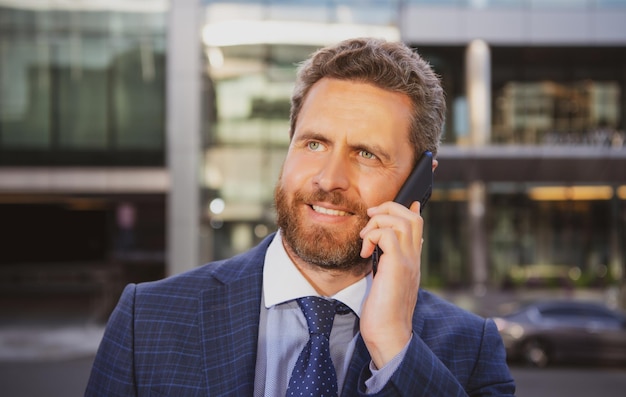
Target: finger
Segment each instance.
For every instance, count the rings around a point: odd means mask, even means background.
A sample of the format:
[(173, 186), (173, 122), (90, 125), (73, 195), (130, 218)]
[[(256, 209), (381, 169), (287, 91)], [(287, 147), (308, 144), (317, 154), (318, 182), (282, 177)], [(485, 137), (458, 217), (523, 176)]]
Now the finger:
[[(389, 214), (400, 214), (406, 210), (407, 208), (401, 204), (391, 201), (387, 201), (377, 206), (371, 207), (366, 211), (370, 217), (380, 214), (388, 213)], [(414, 201), (409, 208), (410, 211), (419, 214), (421, 205), (418, 201)]]
[(371, 255), (376, 245), (380, 246), (383, 251), (395, 250), (401, 248), (408, 253), (416, 250), (420, 250), (421, 246), (423, 221), (419, 215), (414, 214), (414, 219), (399, 218), (387, 215), (379, 215), (371, 219), (370, 223), (362, 230), (360, 235), (363, 240), (361, 252), (361, 256), (365, 258)]
[(360, 255), (364, 258), (367, 258), (371, 256), (379, 242), (381, 233), (380, 234), (380, 229), (374, 229), (367, 233), (362, 235), (363, 242), (361, 251)]
[(410, 209), (413, 212), (419, 214), (421, 213), (421, 203), (418, 201), (416, 201), (411, 204)]
[[(416, 211), (413, 210), (420, 207), (416, 207), (414, 202), (410, 210), (399, 203), (387, 202), (375, 207), (368, 208), (368, 215), (371, 219), (363, 230), (368, 233), (369, 229), (391, 227), (397, 218), (404, 219), (415, 219), (414, 216), (419, 214), (419, 209)], [(382, 216), (390, 216), (393, 218), (385, 218)]]
[(397, 225), (403, 222), (408, 225), (411, 223), (404, 220), (397, 220), (393, 227), (378, 228), (374, 228), (362, 234), (363, 243), (360, 255), (364, 258), (370, 257), (377, 245), (382, 249), (383, 253), (392, 254), (384, 257), (390, 259), (394, 256), (397, 256), (396, 260), (402, 257), (419, 257), (423, 241), (420, 227), (412, 228), (411, 226), (401, 227)]

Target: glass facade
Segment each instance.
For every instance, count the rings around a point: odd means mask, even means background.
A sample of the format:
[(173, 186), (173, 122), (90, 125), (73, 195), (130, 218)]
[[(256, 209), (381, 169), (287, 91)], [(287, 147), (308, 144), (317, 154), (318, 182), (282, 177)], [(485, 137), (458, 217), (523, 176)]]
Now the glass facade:
[[(13, 302), (4, 309), (8, 321), (45, 310), (51, 313), (85, 310), (90, 319), (102, 321), (106, 319), (125, 283), (161, 278), (165, 275), (165, 192), (153, 182), (164, 174), (166, 145), (165, 138), (165, 79), (167, 2), (163, 0), (94, 1), (66, 2), (0, 0), (0, 239), (3, 249), (0, 255), (0, 288), (3, 300)], [(142, 174), (146, 189), (124, 184)]]
[[(624, 251), (622, 247), (626, 246), (626, 204), (621, 190), (626, 179), (626, 169), (621, 183), (603, 184), (603, 165), (594, 170), (598, 181), (561, 182), (557, 177), (548, 182), (523, 169), (510, 169), (511, 176), (523, 174), (524, 183), (495, 181), (486, 183), (485, 222), (490, 285), (511, 287), (522, 283), (519, 269), (529, 269), (538, 266), (547, 269), (559, 268), (574, 269), (567, 277), (572, 285), (590, 286), (611, 284), (623, 277)], [(515, 47), (491, 46), (492, 131), (489, 145), (513, 147), (518, 146), (539, 147), (590, 149), (602, 147), (614, 154), (626, 152), (624, 111), (626, 104), (624, 96), (626, 59), (622, 49), (614, 47)], [(466, 285), (471, 278), (468, 267), (469, 240), (467, 185), (452, 181), (441, 181), (429, 209), (427, 225), (429, 235), (428, 256), (428, 281), (444, 285)], [(445, 145), (470, 146), (465, 93), (464, 47), (450, 46), (419, 46), (421, 53), (428, 58), (441, 76), (448, 98), (449, 111), (444, 140)], [(439, 160), (443, 168), (446, 163), (445, 156)]]
[[(288, 144), (289, 101), (296, 64), (321, 45), (281, 43), (268, 42), (206, 46), (207, 103), (212, 103), (210, 120), (206, 120), (203, 178), (203, 222), (213, 230), (213, 254), (217, 260), (247, 250), (274, 229), (273, 190)], [(584, 181), (573, 184), (577, 192), (588, 189), (596, 193), (542, 196), (546, 188), (567, 191), (573, 187), (557, 180), (547, 183), (528, 173), (525, 183), (494, 181), (485, 181), (484, 226), (489, 286), (508, 287), (531, 283), (520, 274), (519, 269), (567, 269), (567, 278), (573, 285), (590, 286), (611, 284), (623, 274), (626, 208), (620, 186)], [(499, 146), (608, 146), (615, 150), (626, 150), (623, 140), (625, 102), (623, 92), (626, 62), (620, 47), (524, 47), (491, 46), (492, 133), (489, 144)], [(426, 222), (423, 270), (423, 281), (426, 285), (445, 287), (466, 287), (472, 284), (472, 270), (469, 263), (473, 232), (468, 225), (470, 206), (467, 183), (459, 180), (438, 180), (435, 173), (436, 189), (425, 214)], [(465, 90), (465, 45), (415, 45), (441, 76), (448, 99), (448, 114), (443, 145), (466, 146), (469, 142), (467, 104)], [(328, 24), (333, 20), (328, 15), (340, 15), (334, 11), (346, 2), (324, 3), (331, 10), (326, 14), (303, 7), (312, 18)], [(208, 24), (219, 22), (224, 9), (217, 7), (220, 2), (208, 2)], [(252, 18), (269, 19), (267, 13), (281, 14), (276, 10), (285, 2), (269, 2), (265, 14), (260, 11)], [(489, 6), (521, 6), (523, 2), (485, 2)], [(440, 163), (445, 166), (445, 150)]]
[[(626, 56), (620, 47), (515, 47), (491, 46), (492, 129), (491, 144), (500, 145), (602, 145), (620, 148), (624, 145), (626, 122), (622, 116), (626, 103), (626, 96), (622, 91), (626, 81), (623, 71), (626, 66)], [(449, 111), (444, 140), (446, 144), (465, 145), (469, 139), (465, 85), (465, 48), (460, 46), (418, 46), (422, 54), (430, 61), (441, 76), (449, 101)]]
[[(42, 7), (12, 6), (0, 0), (0, 166), (165, 167), (167, 1), (113, 1), (109, 7), (85, 7), (63, 8), (44, 1)], [(626, 1), (539, 1), (523, 0), (481, 1), (379, 0), (313, 1), (199, 1), (204, 7), (204, 29), (198, 40), (202, 48), (202, 161), (200, 168), (201, 221), (211, 241), (210, 259), (221, 259), (246, 250), (274, 230), (273, 190), (288, 146), (289, 101), (297, 64), (324, 43), (338, 40), (350, 28), (350, 35), (376, 35), (402, 39), (398, 14), (409, 4), (462, 10), (487, 8), (532, 10), (538, 8), (617, 9), (626, 7)], [(623, 154), (626, 104), (626, 57), (623, 46), (612, 43), (594, 46), (569, 43), (564, 46), (491, 44), (492, 131), (489, 145), (498, 146), (605, 148)], [(510, 171), (525, 182), (485, 181), (484, 220), (489, 284), (508, 287), (524, 282), (519, 269), (534, 266), (567, 267), (569, 279), (581, 285), (599, 285), (623, 277), (626, 235), (626, 174), (621, 183), (603, 181), (600, 169), (597, 181), (562, 182), (558, 178), (545, 182), (519, 168)], [(435, 174), (436, 189), (425, 213), (424, 284), (452, 287), (470, 285), (473, 271), (468, 264), (472, 238), (468, 222), (470, 208), (467, 181), (440, 178)], [(137, 210), (136, 251), (122, 253), (128, 257), (142, 252), (157, 253), (159, 265), (163, 262), (166, 198), (164, 194), (142, 197), (131, 194), (89, 196), (100, 205), (91, 227), (107, 229), (91, 253), (100, 258), (126, 245), (115, 219), (116, 210), (127, 203)], [(443, 143), (446, 147), (469, 145), (469, 130), (465, 74), (465, 43), (453, 42), (439, 44), (411, 42), (442, 77), (449, 108)], [(0, 193), (5, 216), (18, 206), (22, 214), (34, 213), (25, 206), (46, 198), (19, 200)], [(50, 200), (65, 207), (73, 198)], [(440, 169), (447, 164), (443, 149)]]
[(594, 8), (594, 7), (601, 8), (626, 7), (626, 0), (406, 0), (409, 3), (432, 6), (448, 6), (478, 8), (544, 8), (561, 9)]
[(0, 165), (164, 165), (165, 75), (165, 10), (144, 9), (92, 10), (88, 7), (71, 9), (38, 7), (10, 8), (0, 3)]
[(399, 40), (397, 25), (397, 3), (377, 0), (327, 2), (303, 1), (242, 2), (206, 1), (206, 23), (203, 33), (205, 57), (205, 92), (203, 109), (209, 109), (204, 125), (204, 162), (202, 170), (202, 222), (212, 231), (213, 239), (211, 246), (213, 259), (220, 259), (247, 250), (275, 229), (273, 201), (273, 192), (288, 146), (290, 98), (297, 65), (316, 49), (327, 43), (335, 42), (347, 35), (376, 35)]
[(207, 48), (208, 85), (214, 87), (214, 106), (211, 111), (215, 116), (215, 123), (208, 119), (206, 128), (212, 131), (207, 137), (203, 175), (205, 209), (203, 218), (215, 231), (214, 255), (219, 259), (247, 249), (274, 229), (273, 191), (288, 145), (290, 97), (296, 70), (296, 63), (302, 61), (316, 47), (297, 45), (277, 45), (263, 44)]

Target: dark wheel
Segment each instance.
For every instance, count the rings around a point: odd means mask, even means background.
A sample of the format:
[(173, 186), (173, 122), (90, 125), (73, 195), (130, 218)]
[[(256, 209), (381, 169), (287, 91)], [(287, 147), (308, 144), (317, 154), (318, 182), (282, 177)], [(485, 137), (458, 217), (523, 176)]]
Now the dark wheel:
[(548, 365), (549, 361), (549, 350), (546, 344), (540, 340), (534, 339), (530, 339), (524, 343), (522, 351), (522, 355), (525, 362), (533, 366), (538, 367), (544, 367)]

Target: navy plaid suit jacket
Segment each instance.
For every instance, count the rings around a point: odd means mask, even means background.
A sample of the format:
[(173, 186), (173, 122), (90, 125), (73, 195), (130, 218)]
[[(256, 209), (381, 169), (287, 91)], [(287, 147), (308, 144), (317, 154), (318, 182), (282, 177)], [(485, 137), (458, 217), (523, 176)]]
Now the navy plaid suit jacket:
[[(159, 281), (127, 286), (110, 318), (93, 365), (85, 396), (253, 396), (260, 308), (261, 302), (263, 261), (271, 235), (257, 247), (244, 254)], [(494, 323), (464, 311), (425, 291), (420, 291), (414, 317), (414, 335), (404, 360), (386, 387), (377, 396), (513, 396), (515, 387), (506, 363), (503, 345)], [(343, 397), (364, 395), (364, 380), (369, 377), (369, 355), (363, 341), (359, 337), (342, 393)]]

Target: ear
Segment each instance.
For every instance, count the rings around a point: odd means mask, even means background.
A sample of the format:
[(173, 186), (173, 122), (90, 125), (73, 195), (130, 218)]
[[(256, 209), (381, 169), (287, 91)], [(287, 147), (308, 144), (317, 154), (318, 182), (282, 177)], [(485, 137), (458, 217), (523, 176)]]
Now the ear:
[(432, 172), (434, 172), (438, 165), (438, 160), (433, 159), (432, 164)]

